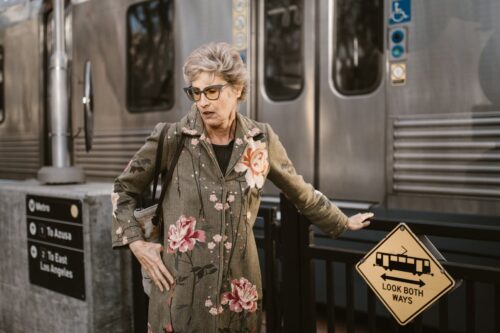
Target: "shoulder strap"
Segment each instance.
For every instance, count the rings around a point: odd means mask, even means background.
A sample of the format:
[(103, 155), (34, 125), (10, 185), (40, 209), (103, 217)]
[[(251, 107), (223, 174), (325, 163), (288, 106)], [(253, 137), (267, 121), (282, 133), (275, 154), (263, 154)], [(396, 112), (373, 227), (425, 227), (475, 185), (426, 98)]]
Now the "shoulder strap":
[(185, 136), (181, 134), (181, 139), (177, 145), (176, 151), (174, 156), (168, 169), (163, 182), (160, 196), (156, 210), (152, 220), (152, 223), (156, 226), (159, 222), (162, 215), (162, 203), (165, 197), (167, 188), (172, 178), (174, 170), (184, 146)]
[(158, 184), (159, 176), (161, 168), (161, 163), (163, 151), (164, 141), (165, 136), (168, 128), (168, 124), (165, 124), (161, 130), (156, 152), (155, 166), (154, 173), (154, 179), (152, 197), (152, 202), (154, 202), (156, 194), (157, 184)]

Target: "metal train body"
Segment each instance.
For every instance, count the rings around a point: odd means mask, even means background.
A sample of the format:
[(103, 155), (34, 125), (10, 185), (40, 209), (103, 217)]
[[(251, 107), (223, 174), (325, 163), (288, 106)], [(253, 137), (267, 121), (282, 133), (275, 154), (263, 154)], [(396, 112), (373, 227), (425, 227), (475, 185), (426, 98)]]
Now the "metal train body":
[[(66, 35), (69, 66), (71, 129), (74, 140), (73, 158), (75, 163), (84, 167), (88, 180), (111, 182), (122, 170), (158, 121), (174, 122), (182, 117), (190, 105), (183, 93), (182, 63), (188, 54), (199, 45), (211, 41), (226, 41), (238, 45), (250, 71), (251, 95), (240, 111), (271, 125), (279, 135), (298, 171), (324, 193), (341, 205), (363, 208), (375, 204), (392, 209), (498, 216), (500, 209), (500, 22), (500, 3), (496, 0), (417, 1), (287, 0), (246, 1), (242, 0), (120, 0), (72, 0), (66, 7)], [(48, 55), (50, 51), (50, 12), (40, 0), (6, 7), (0, 15), (1, 88), (0, 123), (0, 179), (26, 179), (35, 177), (38, 169), (49, 162), (47, 85)], [(407, 17), (399, 16), (395, 3), (411, 3)], [(81, 129), (93, 134), (92, 149), (87, 153), (84, 133)], [(85, 110), (81, 99), (92, 97), (93, 108)], [(276, 196), (278, 190), (268, 185), (265, 193)]]

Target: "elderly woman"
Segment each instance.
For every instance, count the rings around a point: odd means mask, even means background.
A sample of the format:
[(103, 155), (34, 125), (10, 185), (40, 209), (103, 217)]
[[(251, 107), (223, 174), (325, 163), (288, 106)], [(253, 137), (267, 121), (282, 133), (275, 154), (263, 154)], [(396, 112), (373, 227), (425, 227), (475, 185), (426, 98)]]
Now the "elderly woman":
[[(147, 189), (153, 178), (156, 149), (162, 124), (158, 124), (145, 144), (134, 156), (128, 168), (116, 179), (113, 195), (115, 199), (113, 226), (113, 247), (128, 246), (156, 285), (151, 291), (149, 307), (149, 332), (259, 332), (261, 324), (262, 297), (261, 278), (256, 245), (252, 229), (259, 209), (260, 197), (265, 180), (269, 179), (280, 188), (304, 215), (331, 237), (336, 237), (347, 229), (356, 230), (368, 226), (370, 214), (359, 214), (348, 218), (322, 194), (304, 181), (296, 172), (277, 136), (268, 124), (259, 123), (238, 113), (239, 104), (244, 101), (248, 91), (246, 68), (237, 52), (226, 42), (201, 46), (191, 53), (184, 65), (184, 76), (188, 86), (185, 90), (189, 99), (194, 102), (191, 111), (177, 123), (169, 125), (164, 144), (167, 150), (178, 143), (181, 136), (185, 136), (184, 145), (163, 203), (163, 245), (146, 242), (140, 226), (133, 216), (137, 196)], [(170, 164), (166, 161), (161, 166), (163, 170)]]

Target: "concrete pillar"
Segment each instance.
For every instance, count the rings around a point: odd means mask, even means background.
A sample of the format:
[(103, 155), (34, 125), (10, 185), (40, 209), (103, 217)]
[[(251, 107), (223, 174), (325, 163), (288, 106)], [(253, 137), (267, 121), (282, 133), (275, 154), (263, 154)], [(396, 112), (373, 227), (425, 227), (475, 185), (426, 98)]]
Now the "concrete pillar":
[[(79, 185), (51, 186), (41, 185), (35, 181), (23, 182), (0, 182), (0, 253), (2, 257), (0, 261), (0, 332), (10, 333), (23, 332), (131, 332), (132, 323), (130, 255), (129, 251), (117, 251), (111, 249), (111, 204), (110, 199), (111, 185), (94, 183)], [(80, 208), (71, 207), (71, 215), (81, 217), (81, 228), (70, 236), (64, 231), (67, 226), (71, 227), (73, 222), (55, 221), (42, 217), (30, 225), (28, 221), (35, 209), (30, 210), (36, 203), (40, 212), (51, 210), (65, 210), (61, 207), (47, 208), (43, 202), (28, 202), (33, 196), (43, 198), (63, 198), (62, 204), (71, 199), (81, 203)], [(51, 280), (47, 282), (59, 289), (59, 284), (68, 282), (70, 275), (84, 280), (82, 287), (84, 294), (70, 296), (30, 282), (29, 264), (35, 265), (36, 270), (43, 266), (33, 258), (39, 258), (42, 250), (46, 256), (50, 253), (51, 257), (44, 261), (49, 268), (53, 262), (56, 271), (46, 273)], [(42, 229), (52, 232), (55, 230), (54, 225), (60, 225), (58, 239), (52, 238), (57, 242), (70, 244), (52, 248), (51, 237), (45, 236), (45, 241), (32, 243), (34, 235)], [(83, 232), (81, 250), (72, 251), (71, 247), (79, 232)], [(64, 255), (71, 252), (80, 253), (80, 260)], [(30, 253), (28, 241), (36, 247), (35, 253)], [(75, 266), (84, 268), (83, 272), (72, 271)]]

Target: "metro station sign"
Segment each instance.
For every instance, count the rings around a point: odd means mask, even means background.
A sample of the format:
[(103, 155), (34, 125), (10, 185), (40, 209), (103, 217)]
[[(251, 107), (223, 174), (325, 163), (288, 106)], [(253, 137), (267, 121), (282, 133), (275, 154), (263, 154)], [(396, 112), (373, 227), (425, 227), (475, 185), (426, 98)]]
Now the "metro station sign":
[(405, 325), (421, 313), (454, 287), (455, 282), (429, 250), (409, 228), (405, 223), (400, 223), (357, 264), (356, 268), (359, 273), (378, 297), (391, 313), (400, 325)]

